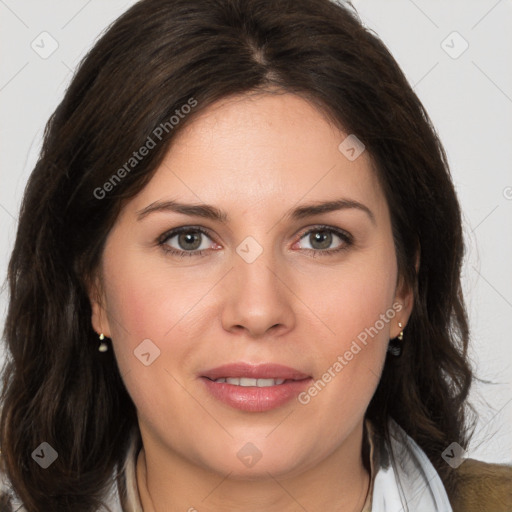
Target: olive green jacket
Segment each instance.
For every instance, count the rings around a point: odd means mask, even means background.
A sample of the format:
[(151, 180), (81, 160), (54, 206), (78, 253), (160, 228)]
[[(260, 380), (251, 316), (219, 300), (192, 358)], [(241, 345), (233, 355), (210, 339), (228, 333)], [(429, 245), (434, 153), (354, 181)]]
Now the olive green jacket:
[(454, 512), (512, 512), (512, 466), (487, 463), (472, 459), (466, 459), (454, 472), (454, 476), (457, 483), (455, 493), (449, 496)]

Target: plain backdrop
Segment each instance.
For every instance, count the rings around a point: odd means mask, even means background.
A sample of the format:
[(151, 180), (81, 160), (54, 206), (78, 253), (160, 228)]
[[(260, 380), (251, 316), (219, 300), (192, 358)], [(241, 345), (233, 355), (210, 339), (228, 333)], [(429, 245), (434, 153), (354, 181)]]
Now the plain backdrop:
[[(512, 47), (512, 0), (354, 0), (354, 4), (365, 24), (378, 34), (397, 60), (429, 113), (445, 146), (463, 211), (467, 250), (463, 277), (472, 335), (471, 357), (478, 376), (494, 384), (475, 383), (470, 397), (478, 412), (478, 425), (468, 456), (489, 461), (512, 463), (512, 201), (512, 71), (510, 58)], [(78, 63), (106, 27), (132, 4), (134, 0), (0, 0), (0, 153), (0, 281), (4, 281), (9, 254), (14, 241), (18, 211), (26, 181), (35, 163), (45, 123), (60, 101)], [(0, 298), (0, 327), (4, 321), (8, 298), (6, 289), (2, 288)]]

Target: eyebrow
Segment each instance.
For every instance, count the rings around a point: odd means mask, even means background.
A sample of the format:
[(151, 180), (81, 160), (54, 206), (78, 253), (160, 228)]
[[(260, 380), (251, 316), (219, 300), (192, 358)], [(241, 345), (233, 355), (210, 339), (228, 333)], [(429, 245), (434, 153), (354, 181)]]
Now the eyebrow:
[[(144, 208), (136, 212), (139, 221), (146, 217), (150, 214), (156, 212), (174, 212), (190, 216), (195, 216), (204, 218), (223, 223), (229, 222), (229, 217), (227, 213), (211, 205), (205, 204), (186, 204), (171, 200), (166, 201), (156, 201)], [(310, 203), (290, 210), (283, 217), (298, 220), (317, 215), (341, 210), (352, 209), (356, 209), (365, 212), (374, 225), (376, 223), (375, 214), (365, 205), (357, 201), (344, 198), (330, 201)]]

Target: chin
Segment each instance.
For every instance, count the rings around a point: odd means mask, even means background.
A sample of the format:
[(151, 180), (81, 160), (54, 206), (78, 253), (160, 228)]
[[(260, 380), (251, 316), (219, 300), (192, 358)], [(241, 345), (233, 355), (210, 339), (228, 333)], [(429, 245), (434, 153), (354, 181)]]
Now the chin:
[(216, 453), (209, 453), (207, 457), (203, 459), (209, 469), (224, 476), (229, 474), (229, 479), (253, 481), (267, 480), (271, 477), (292, 477), (304, 472), (307, 468), (314, 465), (317, 460), (314, 455), (309, 459), (303, 449), (298, 451), (292, 446), (287, 447), (282, 445), (276, 446), (262, 440), (259, 449), (256, 442), (237, 442), (227, 447), (219, 447)]
[(233, 463), (228, 465), (224, 464), (218, 465), (215, 471), (223, 475), (229, 475), (230, 479), (241, 481), (265, 481), (272, 477), (276, 478), (289, 477), (296, 475), (302, 472), (304, 468), (298, 468), (295, 461), (282, 461), (277, 462), (269, 461), (264, 461), (262, 457), (253, 467), (246, 467), (242, 464)]

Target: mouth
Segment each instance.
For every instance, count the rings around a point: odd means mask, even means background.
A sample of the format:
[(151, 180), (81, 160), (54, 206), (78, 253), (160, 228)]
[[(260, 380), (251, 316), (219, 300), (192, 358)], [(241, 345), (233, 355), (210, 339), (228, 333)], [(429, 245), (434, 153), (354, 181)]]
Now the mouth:
[(283, 406), (300, 393), (312, 381), (312, 377), (296, 369), (281, 365), (273, 364), (261, 364), (257, 365), (246, 363), (233, 363), (214, 368), (203, 373), (201, 377), (210, 395), (219, 401), (233, 408), (249, 412), (263, 412)]
[(224, 377), (213, 380), (213, 382), (222, 383), (227, 383), (231, 385), (246, 387), (269, 387), (282, 384), (288, 381), (284, 379), (274, 378), (250, 378), (244, 377), (240, 378), (232, 377)]

